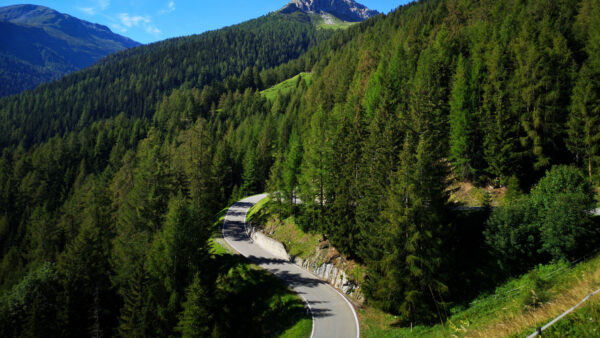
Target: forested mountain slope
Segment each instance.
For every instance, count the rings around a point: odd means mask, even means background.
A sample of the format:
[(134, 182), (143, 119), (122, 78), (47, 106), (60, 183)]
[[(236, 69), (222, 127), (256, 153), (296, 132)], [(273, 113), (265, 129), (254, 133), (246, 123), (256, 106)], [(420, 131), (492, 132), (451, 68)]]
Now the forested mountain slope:
[[(294, 62), (258, 73), (259, 68), (275, 65), (301, 54), (333, 32), (317, 32), (304, 13), (288, 15), (274, 14), (236, 26), (194, 37), (174, 39), (113, 55), (98, 65), (27, 93), (0, 100), (3, 142), (0, 163), (0, 242), (2, 262), (0, 266), (0, 331), (16, 336), (25, 335), (82, 335), (92, 332), (108, 335), (171, 335), (177, 332), (213, 332), (217, 335), (234, 335), (236, 331), (257, 336), (268, 334), (270, 325), (256, 325), (257, 317), (231, 321), (235, 314), (257, 305), (240, 287), (250, 276), (240, 264), (222, 265), (219, 257), (214, 256), (208, 239), (213, 232), (214, 215), (226, 204), (232, 191), (239, 191), (243, 155), (258, 137), (262, 138), (262, 152), (254, 158), (262, 163), (252, 189), (262, 189), (272, 160), (273, 133), (277, 128), (266, 115), (270, 107), (257, 90), (312, 67), (323, 52), (341, 47), (355, 33), (343, 32)], [(272, 312), (288, 305), (279, 302)], [(211, 315), (197, 315), (204, 310)]]
[[(295, 106), (286, 110), (292, 122), (271, 170), (270, 191), (284, 191), (281, 209), (295, 215), (305, 229), (324, 233), (341, 252), (365, 263), (368, 268), (363, 287), (371, 303), (400, 316), (401, 323), (438, 321), (449, 304), (462, 302), (509, 275), (517, 274), (538, 263), (554, 259), (572, 258), (593, 247), (597, 232), (586, 211), (595, 205), (592, 187), (597, 185), (600, 129), (596, 123), (600, 112), (600, 9), (597, 1), (441, 1), (429, 0), (405, 6), (378, 21), (314, 68), (309, 90), (291, 100)], [(448, 204), (448, 179), (453, 178), (508, 187), (513, 201), (495, 211), (489, 221), (484, 213), (477, 222), (466, 220)], [(563, 163), (585, 169), (586, 178), (575, 169), (555, 168), (548, 174), (547, 187), (532, 190), (532, 196), (514, 199), (519, 191), (527, 191), (550, 169)], [(305, 203), (297, 209), (290, 203), (297, 194)], [(551, 238), (569, 239), (565, 244)], [(558, 201), (551, 208), (548, 199)]]
[(33, 88), (41, 83), (50, 81), (72, 72), (89, 66), (106, 56), (124, 49), (135, 47), (141, 45), (132, 40), (114, 33), (108, 27), (77, 19), (68, 15), (57, 12), (47, 7), (31, 5), (15, 5), (0, 8), (0, 80), (0, 97), (18, 93)]
[[(224, 324), (239, 298), (232, 297), (240, 271), (216, 271), (207, 244), (213, 216), (229, 200), (263, 191), (280, 192), (279, 214), (294, 215), (305, 230), (324, 234), (344, 254), (363, 263), (368, 269), (363, 285), (368, 303), (398, 315), (399, 325), (439, 322), (451, 304), (463, 303), (503, 279), (551, 259), (571, 258), (587, 250), (599, 237), (586, 212), (593, 204), (593, 183), (598, 174), (597, 124), (600, 65), (600, 9), (596, 0), (498, 1), (422, 0), (336, 33), (297, 59), (273, 69), (255, 70), (256, 54), (225, 62), (215, 54), (216, 67), (183, 67), (188, 45), (177, 39), (114, 55), (100, 65), (29, 93), (0, 101), (3, 152), (0, 161), (0, 246), (2, 253), (0, 281), (7, 292), (0, 313), (0, 323), (14, 332), (29, 332), (49, 323), (59, 323), (62, 330), (77, 335), (95, 328), (126, 335), (154, 332), (163, 337), (189, 328), (217, 334), (232, 330)], [(513, 200), (490, 214), (490, 209), (474, 216), (459, 214), (448, 202), (448, 178), (509, 187)], [(305, 71), (312, 72), (311, 82), (297, 81), (294, 89), (265, 100), (259, 90)], [(220, 32), (243, 45), (258, 20)], [(280, 14), (263, 18), (279, 29), (294, 27)], [(279, 45), (278, 40), (263, 40), (264, 34), (250, 52)], [(217, 39), (218, 31), (189, 39)], [(305, 202), (300, 207), (291, 203), (297, 195)], [(535, 186), (530, 195), (519, 193)]]
[[(213, 100), (220, 94), (220, 88), (236, 89), (250, 87), (261, 88), (263, 80), (258, 75), (259, 70), (273, 67), (298, 57), (310, 48), (331, 35), (330, 31), (318, 30), (313, 27), (307, 14), (299, 13), (288, 15), (274, 13), (269, 15), (234, 26), (193, 36), (172, 39), (111, 55), (94, 66), (63, 78), (51, 84), (41, 86), (33, 91), (0, 101), (0, 118), (3, 122), (0, 128), (0, 147), (22, 143), (26, 146), (46, 140), (52, 136), (79, 129), (84, 125), (125, 112), (129, 116), (149, 118), (153, 115), (161, 98), (175, 88), (203, 88), (207, 85), (215, 85), (204, 89), (204, 95)], [(244, 75), (236, 82), (228, 81), (224, 83), (218, 82), (234, 75)], [(276, 83), (276, 79), (268, 78), (264, 81)]]

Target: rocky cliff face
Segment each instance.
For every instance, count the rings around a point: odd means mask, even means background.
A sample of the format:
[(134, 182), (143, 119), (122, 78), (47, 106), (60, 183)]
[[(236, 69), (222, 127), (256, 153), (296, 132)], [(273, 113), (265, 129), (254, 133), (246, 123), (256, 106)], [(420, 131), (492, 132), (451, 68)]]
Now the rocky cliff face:
[(327, 13), (331, 14), (340, 19), (346, 21), (354, 22), (363, 21), (380, 13), (369, 9), (363, 5), (358, 3), (353, 0), (293, 0), (280, 11), (286, 13), (292, 13), (296, 11), (300, 11), (308, 13), (322, 14)]

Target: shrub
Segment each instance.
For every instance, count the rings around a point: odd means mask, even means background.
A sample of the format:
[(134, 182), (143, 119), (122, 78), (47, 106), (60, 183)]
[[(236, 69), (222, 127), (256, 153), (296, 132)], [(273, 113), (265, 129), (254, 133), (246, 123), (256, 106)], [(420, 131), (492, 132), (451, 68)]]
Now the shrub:
[(542, 248), (541, 250), (549, 254), (555, 259), (564, 259), (571, 260), (587, 253), (596, 241), (597, 236), (597, 232), (589, 214), (588, 198), (583, 193), (564, 193), (556, 196), (549, 206), (545, 213), (541, 228)]
[(593, 187), (578, 169), (568, 166), (554, 166), (532, 189), (530, 195), (507, 200), (505, 205), (494, 210), (487, 222), (485, 233), (486, 241), (498, 259), (503, 269), (510, 274), (519, 273), (538, 263), (545, 263), (551, 258), (557, 260), (565, 259), (570, 260), (589, 252), (598, 241), (598, 227), (592, 222), (590, 211), (595, 204)]
[(538, 250), (541, 245), (540, 233), (534, 222), (535, 215), (528, 198), (522, 198), (494, 210), (487, 222), (484, 234), (486, 238), (486, 243), (491, 247), (499, 261), (501, 268), (511, 274), (520, 273), (529, 269), (532, 264), (536, 264), (540, 261)]
[(549, 254), (555, 259), (572, 259), (587, 252), (595, 240), (595, 231), (589, 211), (595, 207), (595, 194), (591, 184), (579, 169), (569, 166), (555, 166), (533, 187), (530, 195), (531, 205), (537, 211), (536, 224), (540, 230), (543, 244), (540, 251)]
[(595, 203), (594, 199), (595, 195), (593, 187), (580, 170), (574, 167), (561, 165), (552, 167), (538, 183), (532, 188), (530, 196), (532, 205), (541, 213), (545, 214), (552, 205), (557, 196), (561, 194), (565, 194), (577, 193), (582, 194), (583, 199), (580, 201), (588, 210), (593, 208)]

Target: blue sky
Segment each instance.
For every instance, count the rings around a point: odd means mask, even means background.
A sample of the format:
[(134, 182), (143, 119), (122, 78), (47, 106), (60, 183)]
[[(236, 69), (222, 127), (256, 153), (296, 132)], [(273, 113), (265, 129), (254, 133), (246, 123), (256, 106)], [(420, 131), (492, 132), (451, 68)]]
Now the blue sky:
[[(38, 0), (32, 4), (46, 6), (90, 22), (99, 23), (107, 26), (114, 32), (131, 38), (142, 43), (148, 43), (174, 37), (200, 33), (239, 23), (268, 13), (280, 9), (290, 0), (154, 0), (150, 1), (138, 0)], [(387, 13), (409, 0), (359, 0), (359, 2), (370, 8)], [(17, 4), (13, 1), (0, 0), (0, 6), (5, 6)]]

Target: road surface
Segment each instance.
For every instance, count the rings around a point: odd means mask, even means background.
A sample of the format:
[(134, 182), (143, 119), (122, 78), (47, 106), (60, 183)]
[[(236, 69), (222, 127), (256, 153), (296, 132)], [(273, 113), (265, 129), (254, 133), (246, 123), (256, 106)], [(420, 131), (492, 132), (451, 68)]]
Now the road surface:
[(272, 273), (286, 282), (309, 306), (313, 319), (311, 338), (331, 338), (338, 337), (349, 338), (360, 337), (360, 333), (357, 315), (351, 303), (335, 289), (325, 282), (291, 262), (277, 258), (252, 242), (245, 232), (245, 220), (248, 209), (268, 195), (264, 194), (246, 198), (236, 203), (230, 207), (224, 221), (223, 228), (223, 235), (226, 242), (237, 251), (262, 268)]

